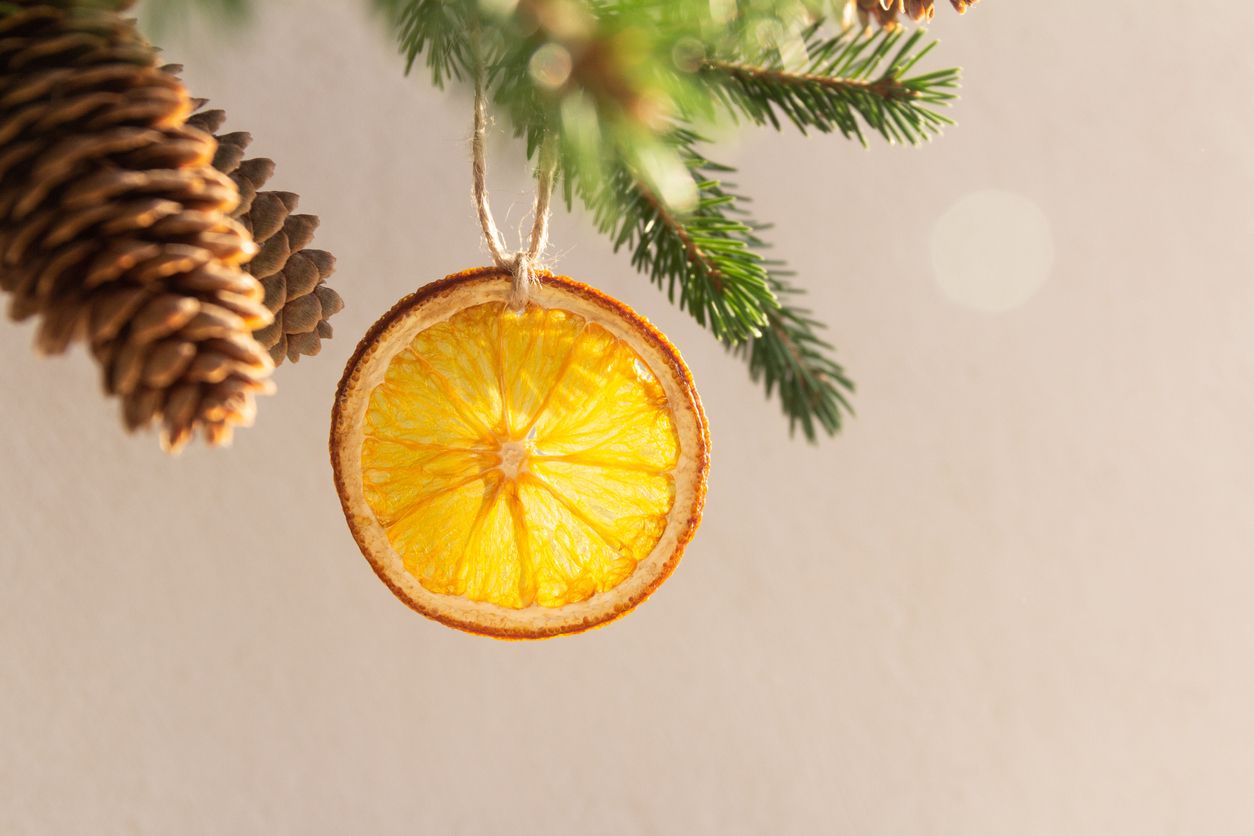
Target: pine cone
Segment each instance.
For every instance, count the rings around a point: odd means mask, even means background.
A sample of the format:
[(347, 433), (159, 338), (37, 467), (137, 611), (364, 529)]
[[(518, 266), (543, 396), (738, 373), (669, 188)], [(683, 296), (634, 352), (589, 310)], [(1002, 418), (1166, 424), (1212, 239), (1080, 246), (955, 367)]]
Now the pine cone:
[(105, 390), (122, 398), (124, 424), (130, 431), (159, 422), (165, 449), (177, 452), (199, 428), (212, 445), (228, 443), (235, 425), (250, 425), (255, 413), (254, 395), (271, 391), (273, 362), (250, 332), (272, 322), (260, 283), (240, 267), (258, 250), (245, 227), (230, 217), (240, 201), (235, 183), (212, 166), (217, 144), (209, 134), (184, 124), (194, 105), (180, 82), (158, 68), (154, 50), (130, 22), (112, 11), (79, 9), (73, 0), (6, 0), (18, 9), (0, 18), (0, 288), (12, 294), (10, 314), (17, 321), (38, 315), (37, 347), (47, 353), (62, 353), (74, 340), (85, 339), (102, 368)]
[[(935, 12), (934, 0), (856, 0), (858, 11), (863, 23), (868, 24), (873, 20), (882, 26), (894, 26), (899, 15), (908, 17), (916, 22), (932, 20)], [(949, 0), (960, 15), (978, 0)]]
[[(219, 145), (213, 166), (233, 179), (243, 199), (233, 216), (251, 232), (261, 251), (244, 268), (261, 281), (265, 291), (265, 304), (274, 315), (274, 322), (254, 333), (254, 337), (267, 348), (276, 366), (286, 358), (296, 363), (302, 355), (318, 355), (322, 340), (331, 338), (333, 333), (329, 318), (344, 308), (342, 298), (324, 282), (335, 270), (335, 256), (322, 250), (306, 249), (319, 223), (317, 216), (294, 213), (300, 197), (290, 192), (258, 191), (274, 173), (274, 162), (264, 158), (244, 159), (244, 154), (253, 137), (246, 132), (217, 135)], [(187, 122), (209, 133), (217, 133), (225, 119), (224, 110), (211, 110), (195, 113)], [(178, 65), (168, 65), (166, 70), (177, 75), (182, 70)]]

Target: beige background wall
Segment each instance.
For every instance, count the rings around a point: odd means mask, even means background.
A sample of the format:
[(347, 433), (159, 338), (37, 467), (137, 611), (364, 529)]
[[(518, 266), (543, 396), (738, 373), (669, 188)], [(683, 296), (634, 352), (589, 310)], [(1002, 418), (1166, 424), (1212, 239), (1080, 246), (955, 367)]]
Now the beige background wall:
[[(253, 131), (256, 151), (280, 160), (276, 186), (296, 190), (324, 222), (317, 241), (340, 256), (337, 285), (350, 303), (324, 356), (280, 371), (281, 391), (230, 452), (164, 459), (150, 439), (123, 440), (84, 355), (41, 361), (29, 354), (30, 328), (0, 330), (0, 833), (13, 834), (811, 833), (886, 834), (1242, 834), (1254, 831), (1254, 513), (1254, 284), (1251, 280), (1250, 9), (1235, 3), (1188, 15), (1182, 3), (983, 2), (963, 19), (938, 11), (939, 59), (967, 67), (959, 127), (920, 151), (750, 131), (728, 152), (812, 295), (859, 386), (859, 417), (839, 439), (814, 448), (787, 438), (780, 418), (734, 362), (607, 247), (580, 216), (555, 219), (561, 269), (623, 298), (670, 333), (692, 365), (713, 423), (715, 460), (705, 526), (675, 577), (632, 617), (589, 636), (517, 646), (463, 636), (413, 616), (374, 578), (346, 531), (331, 484), (325, 442), (332, 388), (359, 333), (402, 293), (483, 258), (467, 197), (468, 103), (403, 77), (380, 28), (346, 0), (268, 0), (260, 23), (243, 36), (177, 35), (167, 45), (197, 91), (230, 108), (229, 128)], [(516, 225), (528, 201), (516, 154), (503, 139), (493, 148), (498, 208)]]

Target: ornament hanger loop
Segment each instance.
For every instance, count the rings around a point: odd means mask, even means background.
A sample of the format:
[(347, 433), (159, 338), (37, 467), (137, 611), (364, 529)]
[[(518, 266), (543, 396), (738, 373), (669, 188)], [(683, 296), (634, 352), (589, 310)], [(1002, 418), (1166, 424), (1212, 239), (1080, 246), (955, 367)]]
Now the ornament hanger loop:
[(473, 195), (478, 216), (489, 251), (497, 267), (508, 271), (513, 278), (509, 304), (515, 310), (522, 310), (527, 304), (531, 286), (535, 280), (534, 269), (547, 244), (551, 197), (556, 171), (556, 153), (552, 134), (546, 135), (541, 144), (538, 161), (537, 188), (533, 211), (533, 224), (527, 247), (509, 256), (490, 208), (486, 182), (485, 138), (488, 119), (483, 76), (483, 64), (475, 37), (475, 74), (474, 126), (472, 142)]

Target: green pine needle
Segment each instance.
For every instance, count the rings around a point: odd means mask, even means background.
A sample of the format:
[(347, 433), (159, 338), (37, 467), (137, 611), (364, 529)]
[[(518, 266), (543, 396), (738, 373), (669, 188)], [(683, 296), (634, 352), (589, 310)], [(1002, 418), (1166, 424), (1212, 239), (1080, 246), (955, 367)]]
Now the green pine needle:
[(433, 84), (441, 89), (448, 80), (467, 80), (473, 71), (472, 43), (468, 36), (473, 26), (478, 24), (475, 4), (460, 0), (374, 0), (375, 6), (387, 16), (396, 30), (396, 38), (406, 59), (406, 73), (411, 72), (420, 56), (425, 56), (425, 63), (431, 73)]
[(768, 280), (779, 301), (779, 307), (768, 315), (768, 323), (759, 336), (730, 348), (732, 352), (747, 361), (752, 379), (763, 383), (768, 398), (775, 392), (794, 432), (799, 426), (808, 441), (815, 442), (820, 431), (832, 436), (841, 429), (845, 417), (854, 414), (848, 398), (856, 388), (841, 365), (832, 357), (833, 347), (818, 335), (825, 325), (811, 317), (810, 310), (793, 305), (792, 299), (803, 292), (784, 281), (785, 273), (771, 271)]

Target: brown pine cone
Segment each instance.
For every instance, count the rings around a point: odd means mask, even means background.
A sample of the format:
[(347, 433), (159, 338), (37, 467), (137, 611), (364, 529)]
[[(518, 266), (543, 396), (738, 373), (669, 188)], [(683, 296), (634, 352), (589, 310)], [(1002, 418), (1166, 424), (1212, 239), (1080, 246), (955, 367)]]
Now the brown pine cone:
[(234, 426), (251, 424), (255, 411), (254, 395), (271, 391), (272, 360), (250, 332), (272, 322), (260, 283), (240, 267), (258, 250), (246, 228), (230, 217), (240, 201), (235, 183), (212, 166), (217, 144), (209, 134), (184, 124), (194, 105), (180, 82), (159, 69), (154, 51), (130, 22), (112, 11), (84, 9), (69, 0), (5, 0), (15, 10), (0, 18), (0, 288), (12, 294), (10, 315), (17, 320), (40, 316), (36, 342), (42, 352), (58, 353), (83, 338), (102, 367), (105, 390), (122, 398), (124, 423), (130, 431), (159, 422), (165, 448), (177, 452), (199, 428), (211, 444), (228, 443)]
[[(935, 13), (934, 0), (856, 0), (858, 10), (864, 24), (873, 20), (882, 26), (895, 26), (899, 15), (908, 17), (916, 22), (926, 22), (931, 20)], [(978, 0), (950, 0), (952, 6), (961, 14)]]
[[(265, 158), (243, 159), (252, 138), (249, 133), (237, 132), (218, 135), (219, 147), (213, 165), (234, 180), (241, 194), (241, 202), (234, 215), (251, 233), (261, 249), (245, 268), (263, 283), (266, 307), (274, 314), (274, 322), (254, 333), (254, 337), (266, 348), (277, 366), (286, 358), (296, 363), (302, 355), (318, 355), (322, 340), (331, 338), (333, 333), (329, 318), (344, 308), (342, 298), (324, 282), (335, 271), (335, 256), (325, 251), (307, 248), (319, 223), (316, 215), (294, 214), (300, 196), (289, 192), (259, 191), (273, 174), (275, 163)], [(221, 109), (195, 113), (188, 122), (210, 133), (217, 133), (226, 117)], [(176, 74), (182, 69), (172, 64), (165, 69)]]

